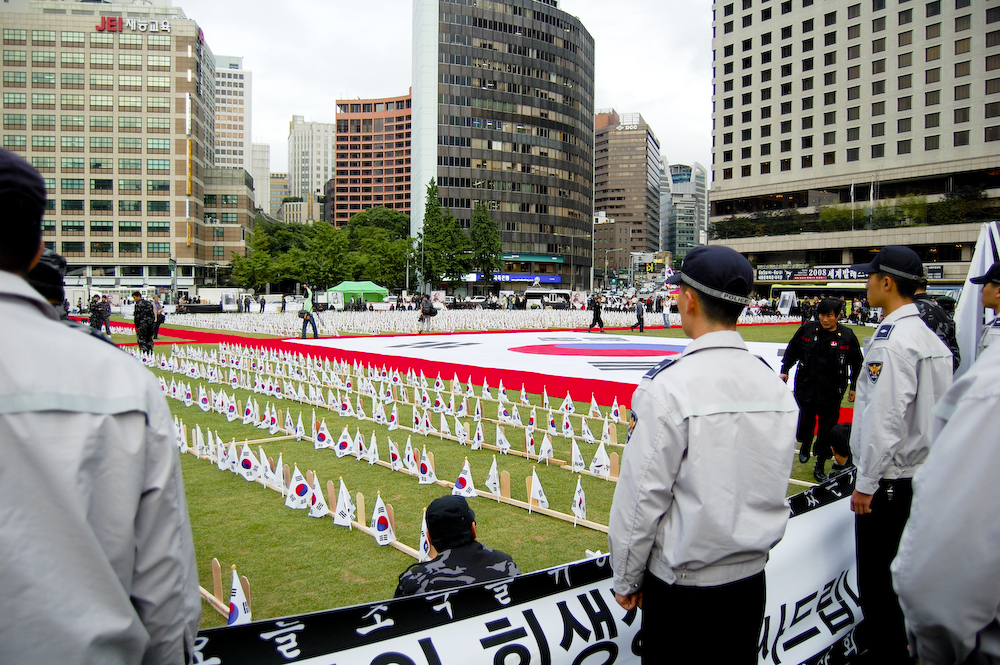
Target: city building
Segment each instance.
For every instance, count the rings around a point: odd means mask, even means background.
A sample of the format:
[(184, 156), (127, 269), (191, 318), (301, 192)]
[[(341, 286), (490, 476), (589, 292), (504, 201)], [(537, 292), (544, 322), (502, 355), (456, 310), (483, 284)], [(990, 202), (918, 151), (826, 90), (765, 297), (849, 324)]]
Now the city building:
[(285, 201), (280, 204), (275, 217), (282, 222), (295, 223), (304, 223), (307, 219), (305, 212), (305, 203), (300, 200), (294, 201)]
[(927, 264), (939, 264), (933, 272), (958, 281), (965, 274), (976, 234), (962, 228), (978, 221), (976, 214), (959, 214), (965, 202), (972, 201), (987, 219), (996, 213), (996, 198), (1000, 196), (1000, 6), (991, 0), (934, 0), (927, 2), (887, 2), (883, 0), (788, 0), (772, 3), (749, 0), (721, 1), (713, 4), (713, 151), (710, 238), (745, 253), (759, 269), (809, 270), (821, 265), (834, 269), (869, 260), (873, 252), (890, 241), (913, 246)]
[[(211, 228), (212, 255), (207, 264), (228, 264), (234, 255), (244, 256), (255, 216), (254, 195), (251, 175), (241, 167), (216, 167), (208, 168), (205, 182), (204, 209), (203, 218), (207, 227)], [(206, 283), (217, 283), (216, 274), (206, 274)]]
[(258, 143), (251, 143), (251, 166), (249, 170), (253, 179), (254, 189), (254, 203), (256, 208), (267, 211), (269, 207), (270, 197), (270, 148), (268, 144)]
[[(335, 123), (307, 122), (303, 116), (294, 115), (289, 125), (288, 148), (288, 173), (289, 195), (293, 197), (301, 197), (308, 202), (313, 200), (309, 195), (323, 195), (325, 184), (335, 175), (335, 147), (336, 127)], [(309, 220), (321, 219), (322, 215), (322, 207), (309, 206), (305, 213)]]
[(664, 160), (661, 172), (661, 201), (667, 201), (667, 207), (661, 207), (661, 213), (666, 211), (666, 215), (661, 217), (662, 249), (670, 252), (675, 263), (674, 268), (680, 268), (683, 258), (692, 247), (707, 243), (708, 212), (707, 171), (702, 165), (696, 162), (692, 165), (672, 164), (668, 166)]
[(483, 202), (502, 234), (505, 269), (495, 279), (519, 290), (535, 282), (580, 289), (591, 287), (593, 260), (593, 148), (594, 42), (580, 20), (557, 8), (557, 0), (510, 0), (473, 4), (464, 0), (413, 0), (411, 234), (418, 237), (422, 229), (426, 187), (433, 178), (437, 184), (442, 205), (448, 207), (464, 227), (469, 227), (473, 205)]
[(382, 206), (410, 214), (410, 165), (411, 99), (409, 95), (377, 99), (338, 100), (336, 116), (336, 176), (325, 184), (325, 219), (332, 222), (338, 227), (344, 226), (355, 213), (377, 206)]
[(252, 73), (243, 67), (243, 58), (232, 56), (216, 56), (215, 81), (216, 102), (215, 117), (215, 131), (216, 141), (215, 162), (216, 166), (237, 167), (251, 171), (252, 101)]
[(599, 255), (602, 251), (610, 250), (611, 271), (629, 271), (631, 255), (657, 253), (660, 248), (660, 164), (659, 143), (652, 130), (639, 113), (618, 114), (614, 109), (597, 110), (595, 121), (594, 164), (594, 209), (614, 219), (614, 224), (599, 231), (595, 228), (595, 250)]
[(269, 178), (269, 207), (268, 211), (271, 216), (277, 216), (282, 201), (290, 196), (289, 192), (288, 173), (270, 173)]
[(137, 286), (186, 290), (211, 278), (208, 265), (238, 249), (228, 223), (221, 237), (203, 215), (215, 153), (215, 60), (197, 23), (163, 0), (142, 4), (11, 0), (0, 5), (3, 29), (3, 146), (22, 155), (42, 173), (48, 190), (48, 207), (43, 222), (44, 243), (68, 259), (68, 287), (83, 286), (123, 292)]

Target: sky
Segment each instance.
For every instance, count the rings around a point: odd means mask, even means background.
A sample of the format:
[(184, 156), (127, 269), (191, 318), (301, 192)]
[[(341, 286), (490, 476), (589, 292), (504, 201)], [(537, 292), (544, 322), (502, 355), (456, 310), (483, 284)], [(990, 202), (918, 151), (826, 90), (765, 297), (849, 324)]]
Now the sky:
[[(307, 121), (334, 122), (336, 99), (385, 97), (405, 94), (411, 83), (411, 0), (292, 0), (286, 3), (246, 0), (238, 4), (228, 0), (174, 0), (202, 29), (214, 54), (244, 57), (244, 67), (253, 73), (252, 141), (270, 144), (271, 172), (287, 171), (287, 136), (292, 115), (303, 115)], [(661, 153), (669, 163), (690, 163), (697, 161), (711, 169), (711, 0), (560, 0), (560, 9), (579, 18), (595, 39), (595, 109), (615, 108), (619, 113), (640, 112), (659, 139)]]

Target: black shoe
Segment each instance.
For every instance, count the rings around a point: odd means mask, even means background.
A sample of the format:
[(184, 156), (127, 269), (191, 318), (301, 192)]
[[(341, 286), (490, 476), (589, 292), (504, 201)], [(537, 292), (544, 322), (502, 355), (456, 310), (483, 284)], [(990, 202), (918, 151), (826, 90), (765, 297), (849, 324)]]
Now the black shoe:
[(803, 443), (800, 449), (799, 454), (799, 459), (800, 463), (804, 464), (808, 462), (810, 457), (809, 452), (809, 443)]
[(813, 475), (816, 481), (821, 483), (827, 480), (828, 476), (824, 472), (824, 465), (818, 462), (814, 469)]

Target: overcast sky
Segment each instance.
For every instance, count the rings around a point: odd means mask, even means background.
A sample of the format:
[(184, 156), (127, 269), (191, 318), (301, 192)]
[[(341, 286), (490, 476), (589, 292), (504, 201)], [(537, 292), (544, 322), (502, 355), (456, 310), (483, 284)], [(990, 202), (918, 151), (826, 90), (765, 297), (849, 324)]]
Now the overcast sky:
[[(253, 72), (253, 141), (271, 145), (271, 172), (287, 171), (287, 131), (292, 115), (303, 115), (307, 121), (334, 122), (336, 99), (382, 97), (405, 94), (410, 85), (411, 35), (411, 0), (294, 0), (287, 2), (212, 0), (174, 0), (203, 30), (214, 54), (244, 57), (244, 66)], [(710, 170), (711, 150), (711, 4), (709, 0), (560, 0), (560, 9), (579, 17), (594, 38), (596, 66), (596, 109), (614, 107), (619, 113), (640, 112), (659, 138), (662, 153), (670, 163), (700, 162)]]

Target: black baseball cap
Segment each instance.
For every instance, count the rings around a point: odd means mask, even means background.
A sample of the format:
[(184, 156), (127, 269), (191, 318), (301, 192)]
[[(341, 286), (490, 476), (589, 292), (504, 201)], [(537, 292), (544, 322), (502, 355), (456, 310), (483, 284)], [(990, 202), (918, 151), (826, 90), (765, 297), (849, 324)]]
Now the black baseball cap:
[(38, 263), (28, 274), (26, 278), (29, 284), (49, 301), (61, 301), (65, 298), (64, 287), (64, 277), (66, 269), (66, 260), (53, 250), (46, 248), (43, 252)]
[(683, 283), (709, 296), (730, 302), (746, 305), (750, 304), (749, 295), (753, 286), (753, 268), (745, 257), (731, 248), (721, 245), (707, 245), (694, 247), (686, 254), (680, 271), (675, 273), (666, 279), (667, 284)]
[(475, 521), (475, 514), (469, 505), (465, 497), (454, 495), (446, 495), (433, 500), (426, 510), (427, 527), (430, 532), (435, 543), (442, 543), (451, 541), (471, 531), (472, 525)]
[(989, 282), (1000, 284), (1000, 261), (999, 261), (992, 264), (985, 274), (977, 277), (973, 277), (969, 279), (970, 282), (976, 284), (985, 284)]
[(918, 255), (908, 247), (900, 245), (889, 245), (883, 247), (870, 263), (852, 265), (851, 269), (863, 274), (885, 273), (895, 277), (905, 279), (913, 282), (920, 283), (925, 279), (923, 265)]

